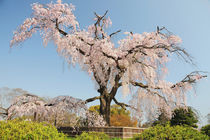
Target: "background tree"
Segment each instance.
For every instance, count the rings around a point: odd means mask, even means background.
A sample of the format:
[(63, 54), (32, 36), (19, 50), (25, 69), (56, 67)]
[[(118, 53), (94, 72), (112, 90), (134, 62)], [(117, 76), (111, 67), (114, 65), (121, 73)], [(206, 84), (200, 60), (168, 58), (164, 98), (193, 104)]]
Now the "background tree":
[(14, 99), (18, 96), (22, 94), (24, 94), (28, 93), (28, 92), (20, 88), (16, 88), (12, 89), (7, 87), (3, 87), (1, 88), (0, 89), (0, 119), (4, 119), (6, 118), (8, 114), (7, 113), (7, 109), (11, 104)]
[(150, 109), (155, 111), (159, 106), (163, 106), (170, 112), (171, 108), (185, 104), (185, 92), (190, 89), (195, 82), (205, 76), (200, 75), (198, 71), (190, 73), (181, 81), (173, 84), (163, 79), (167, 72), (166, 64), (172, 54), (179, 56), (187, 62), (191, 63), (192, 61), (190, 56), (184, 49), (179, 47), (181, 40), (178, 36), (173, 35), (164, 28), (157, 28), (157, 31), (149, 33), (146, 32), (141, 34), (130, 32), (124, 32), (127, 36), (123, 39), (119, 40), (118, 44), (114, 43), (111, 38), (121, 30), (109, 34), (104, 31), (109, 27), (112, 23), (106, 11), (104, 15), (99, 15), (95, 13), (94, 24), (90, 25), (87, 29), (80, 29), (79, 23), (73, 13), (74, 5), (63, 3), (59, 0), (55, 3), (51, 3), (44, 5), (37, 3), (32, 5), (33, 12), (31, 18), (27, 18), (22, 25), (21, 24), (14, 33), (13, 39), (11, 41), (11, 46), (17, 45), (29, 38), (39, 30), (46, 46), (49, 41), (53, 41), (57, 48), (57, 52), (65, 58), (70, 65), (79, 64), (82, 69), (87, 72), (96, 84), (97, 90), (100, 95), (86, 100), (86, 103), (91, 102), (98, 99), (100, 102), (100, 113), (109, 125), (110, 123), (110, 110), (111, 102), (113, 101), (124, 108), (132, 106), (124, 103), (120, 103), (115, 97), (119, 88), (122, 88), (123, 94), (137, 93), (133, 95), (133, 100), (130, 104), (139, 112)]
[(196, 128), (198, 127), (196, 123), (198, 122), (198, 116), (195, 112), (191, 107), (187, 107), (189, 108), (178, 108), (173, 111), (172, 117), (170, 121), (172, 126), (175, 125), (186, 125)]
[(159, 110), (159, 114), (157, 119), (154, 121), (152, 125), (154, 126), (158, 124), (163, 125), (165, 125), (168, 121), (169, 123), (170, 119), (169, 116), (165, 110), (160, 108)]
[[(85, 101), (68, 96), (60, 96), (50, 99), (45, 100), (45, 99), (29, 93), (26, 91), (22, 90), (20, 91), (25, 91), (22, 94), (14, 98), (14, 99), (11, 103), (8, 108), (2, 108), (2, 110), (0, 110), (0, 118), (1, 116), (7, 120), (11, 120), (16, 118), (20, 118), (38, 122), (42, 122), (44, 121), (56, 126), (56, 127), (65, 126), (77, 127), (82, 126), (105, 126), (106, 122), (104, 121), (103, 117), (98, 114), (94, 114), (89, 112), (87, 106), (85, 105)], [(9, 90), (13, 91), (13, 88)]]
[(112, 105), (111, 108), (111, 113), (110, 122), (111, 126), (124, 126), (133, 127), (137, 127), (138, 122), (136, 118), (131, 116), (131, 114), (129, 110), (126, 110), (121, 107), (122, 106), (116, 105)]
[[(138, 122), (136, 118), (132, 117), (130, 111), (128, 110), (123, 109), (121, 106), (115, 104), (111, 106), (110, 121), (110, 125), (113, 126), (122, 126), (133, 127), (137, 127)], [(92, 106), (88, 109), (91, 111), (95, 112), (99, 114), (100, 112), (100, 106), (98, 105), (94, 106)]]

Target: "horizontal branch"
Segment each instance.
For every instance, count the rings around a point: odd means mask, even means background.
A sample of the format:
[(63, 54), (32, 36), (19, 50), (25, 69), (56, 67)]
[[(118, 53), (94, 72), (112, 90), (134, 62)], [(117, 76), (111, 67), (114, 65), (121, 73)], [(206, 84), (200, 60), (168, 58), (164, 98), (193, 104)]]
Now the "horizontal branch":
[(89, 103), (90, 102), (94, 101), (101, 98), (103, 96), (99, 96), (91, 98), (90, 98), (86, 100), (85, 99), (85, 104)]
[(146, 85), (142, 83), (138, 82), (130, 81), (130, 82), (133, 86), (137, 86), (143, 88), (148, 88), (148, 85)]

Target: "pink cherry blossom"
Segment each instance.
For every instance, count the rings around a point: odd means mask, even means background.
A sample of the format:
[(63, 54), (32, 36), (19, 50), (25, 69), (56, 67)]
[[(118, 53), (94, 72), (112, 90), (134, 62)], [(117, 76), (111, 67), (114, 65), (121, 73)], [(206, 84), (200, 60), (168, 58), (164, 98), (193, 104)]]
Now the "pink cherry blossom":
[[(114, 101), (115, 103), (125, 107), (126, 105), (117, 101), (115, 97), (119, 88), (122, 88), (124, 96), (129, 94), (133, 95), (132, 104), (136, 110), (154, 111), (163, 106), (169, 111), (175, 106), (185, 105), (185, 94), (197, 80), (198, 80), (206, 76), (199, 73), (201, 72), (195, 72), (188, 75), (181, 81), (173, 84), (163, 79), (167, 72), (166, 64), (170, 59), (169, 57), (173, 54), (177, 55), (184, 59), (184, 61), (191, 63), (192, 61), (191, 57), (184, 49), (179, 46), (182, 41), (179, 37), (170, 33), (164, 28), (159, 29), (154, 32), (145, 32), (141, 34), (130, 32), (125, 32), (126, 36), (124, 39), (119, 40), (117, 45), (112, 41), (111, 37), (120, 32), (120, 30), (109, 34), (104, 30), (112, 25), (111, 19), (106, 16), (107, 12), (103, 15), (98, 15), (95, 13), (95, 23), (89, 26), (88, 29), (80, 29), (79, 24), (73, 12), (75, 9), (74, 5), (63, 3), (59, 0), (57, 2), (44, 5), (36, 3), (32, 5), (33, 12), (32, 17), (25, 20), (23, 24), (19, 26), (11, 41), (11, 46), (17, 45), (23, 42), (32, 36), (35, 32), (39, 31), (45, 45), (50, 41), (53, 41), (57, 48), (57, 52), (66, 59), (67, 62), (71, 65), (79, 64), (82, 69), (87, 72), (95, 83), (100, 96), (87, 100), (87, 102), (99, 99), (101, 106), (101, 113), (108, 123), (110, 110), (106, 108)], [(105, 103), (101, 101), (105, 99)]]

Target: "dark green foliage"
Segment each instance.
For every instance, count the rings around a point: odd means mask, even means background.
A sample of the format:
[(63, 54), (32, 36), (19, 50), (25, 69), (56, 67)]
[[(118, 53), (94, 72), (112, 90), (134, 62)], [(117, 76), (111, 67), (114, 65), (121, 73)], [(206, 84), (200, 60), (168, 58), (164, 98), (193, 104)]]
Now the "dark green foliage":
[(198, 122), (198, 118), (196, 114), (192, 109), (193, 108), (188, 107), (187, 109), (183, 108), (179, 108), (174, 110), (170, 122), (172, 126), (175, 125), (185, 125), (190, 126), (195, 128), (199, 127), (195, 124)]
[(100, 132), (83, 132), (82, 134), (76, 137), (76, 140), (109, 140), (110, 139), (108, 135), (104, 133)]
[(175, 126), (170, 126), (170, 124), (169, 123), (164, 126), (162, 125), (157, 125), (153, 127), (151, 127), (143, 131), (142, 133), (135, 136), (134, 137), (133, 139), (138, 140), (209, 140), (208, 136), (201, 133), (195, 129), (191, 127), (177, 125)]
[(55, 127), (49, 124), (45, 123), (40, 123), (28, 121), (23, 121), (19, 120), (15, 119), (17, 120), (0, 121), (0, 139), (3, 140), (44, 140), (48, 139), (53, 140), (65, 140), (66, 138), (66, 137), (63, 133), (59, 133)]
[(201, 133), (208, 135), (210, 138), (210, 124), (206, 125), (201, 128)]

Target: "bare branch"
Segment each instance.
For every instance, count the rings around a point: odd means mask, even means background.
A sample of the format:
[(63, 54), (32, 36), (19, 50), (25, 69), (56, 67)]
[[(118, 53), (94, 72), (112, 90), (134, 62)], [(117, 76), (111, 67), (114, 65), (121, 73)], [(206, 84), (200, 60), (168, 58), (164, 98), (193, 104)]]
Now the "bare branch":
[(95, 27), (95, 39), (99, 39), (98, 34), (98, 28), (96, 27), (102, 27), (100, 29), (102, 33), (102, 38), (104, 38), (103, 29), (102, 30), (103, 26), (102, 28), (103, 25), (100, 25), (101, 20), (103, 20), (103, 19), (106, 15), (108, 13), (108, 9), (104, 14), (103, 16), (99, 16), (95, 11), (94, 13), (97, 19), (97, 20), (94, 25)]
[(103, 96), (98, 96), (96, 97), (90, 98), (86, 100), (85, 99), (85, 104), (96, 100), (101, 98)]
[(109, 35), (111, 37), (116, 34), (120, 32), (121, 32), (121, 30), (117, 30), (119, 31), (114, 32)]
[(177, 83), (172, 86), (171, 87), (171, 88), (175, 88), (176, 86), (180, 86), (178, 87), (182, 86), (178, 84), (183, 83), (188, 83), (193, 84), (197, 82), (195, 81), (199, 80), (194, 78), (196, 77), (194, 76), (199, 75), (200, 76), (199, 79), (206, 78), (208, 76), (206, 75), (202, 75), (199, 73), (205, 73), (207, 72), (199, 71), (194, 71), (192, 72), (183, 78), (183, 80), (181, 80), (181, 81)]
[(108, 12), (108, 11), (107, 9), (103, 16), (99, 16), (95, 11), (94, 13), (97, 18), (101, 20), (102, 19), (105, 17)]

